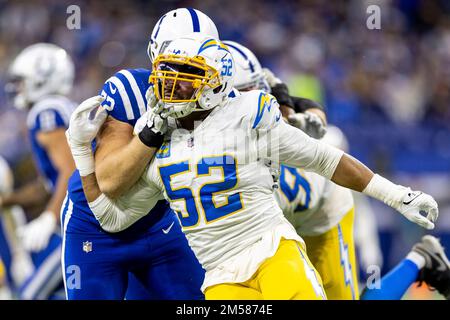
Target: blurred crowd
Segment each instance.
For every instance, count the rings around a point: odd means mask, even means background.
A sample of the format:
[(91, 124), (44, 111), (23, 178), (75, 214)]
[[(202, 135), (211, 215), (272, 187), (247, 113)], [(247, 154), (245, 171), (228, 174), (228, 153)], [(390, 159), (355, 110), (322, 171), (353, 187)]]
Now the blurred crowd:
[[(204, 12), (216, 22), (222, 40), (234, 40), (247, 46), (256, 53), (263, 65), (271, 69), (288, 84), (292, 94), (317, 100), (327, 107), (330, 122), (339, 126), (347, 135), (350, 142), (350, 152), (376, 170), (388, 175), (410, 174), (404, 180), (415, 179), (414, 184), (425, 184), (425, 191), (437, 195), (437, 199), (443, 204), (441, 215), (446, 231), (450, 230), (450, 219), (445, 220), (442, 212), (450, 213), (449, 183), (450, 179), (450, 0), (358, 0), (340, 1), (318, 0), (232, 0), (224, 1), (202, 0), (90, 0), (0, 0), (0, 89), (6, 83), (8, 66), (20, 49), (37, 42), (52, 42), (66, 49), (74, 60), (76, 67), (75, 87), (70, 97), (78, 102), (98, 93), (104, 81), (121, 68), (151, 68), (146, 51), (152, 28), (162, 14), (177, 7), (194, 7)], [(26, 113), (13, 109), (4, 93), (0, 90), (0, 152), (25, 178), (29, 175), (29, 152), (25, 124)], [(74, 3), (81, 9), (81, 29), (69, 30), (66, 23), (72, 12), (67, 13), (67, 8)], [(370, 30), (366, 23), (371, 14), (367, 9), (369, 5), (378, 5), (381, 13), (379, 30)], [(421, 180), (416, 176), (424, 176), (437, 173), (440, 180)]]
[[(67, 50), (75, 60), (77, 73), (72, 98), (77, 102), (97, 93), (103, 82), (116, 71), (122, 68), (151, 67), (145, 51), (152, 28), (161, 14), (175, 7), (195, 7), (206, 13), (215, 21), (222, 39), (229, 39), (241, 42), (253, 50), (265, 66), (269, 67), (288, 83), (293, 94), (312, 98), (321, 102), (328, 107), (330, 121), (342, 127), (349, 136), (354, 153), (364, 161), (382, 171), (450, 171), (450, 22), (450, 2), (443, 0), (407, 0), (335, 1), (317, 0), (295, 1), (291, 0), (269, 1), (231, 0), (226, 2), (202, 0), (184, 1), (161, 0), (155, 1), (75, 1), (81, 12), (81, 29), (69, 30), (66, 23), (72, 12), (67, 13), (67, 9), (74, 1), (45, 0), (31, 1), (0, 1), (0, 88), (6, 82), (8, 64), (22, 48), (36, 42), (54, 42)], [(2, 90), (0, 97), (0, 152), (13, 162), (24, 154), (23, 143), (11, 143), (21, 133), (22, 115), (12, 111)], [(381, 16), (380, 30), (370, 30), (365, 24), (371, 13), (366, 12), (368, 5), (379, 5)], [(408, 161), (412, 157), (418, 161)]]

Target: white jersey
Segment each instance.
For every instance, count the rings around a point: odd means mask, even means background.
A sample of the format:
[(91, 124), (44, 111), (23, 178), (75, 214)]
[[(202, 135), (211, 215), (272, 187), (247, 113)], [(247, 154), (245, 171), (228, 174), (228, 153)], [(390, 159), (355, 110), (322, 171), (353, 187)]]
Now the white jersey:
[(174, 130), (170, 138), (159, 150), (146, 173), (147, 184), (164, 190), (164, 195), (178, 215), (183, 229), (193, 250), (206, 272), (202, 290), (215, 284), (244, 282), (252, 276), (266, 259), (274, 255), (282, 238), (303, 242), (293, 227), (284, 216), (274, 196), (272, 171), (278, 168), (278, 160), (296, 166), (311, 167), (330, 177), (343, 153), (311, 139), (299, 130), (283, 123), (276, 99), (261, 91), (252, 91), (232, 98), (226, 105), (216, 108), (192, 132), (182, 129)]
[(150, 200), (158, 197), (162, 191), (172, 208), (177, 214), (190, 245), (206, 272), (202, 290), (215, 284), (244, 282), (250, 278), (264, 261), (275, 254), (281, 238), (291, 239), (304, 243), (293, 227), (285, 218), (275, 198), (273, 174), (279, 167), (279, 162), (292, 166), (301, 167), (318, 172), (328, 178), (332, 176), (344, 152), (309, 137), (300, 130), (282, 122), (278, 104), (272, 96), (261, 91), (251, 91), (233, 97), (224, 105), (216, 108), (192, 131), (175, 128), (161, 147), (141, 179), (123, 196), (115, 201), (101, 196), (89, 206), (96, 216), (109, 216), (107, 223), (110, 232), (121, 231), (132, 223), (127, 217), (131, 216), (133, 221), (147, 214), (151, 208)]
[(306, 172), (301, 169), (282, 166), (279, 182), (280, 187), (276, 193), (277, 200), (286, 217), (293, 225), (298, 233), (303, 236), (314, 236), (322, 234), (328, 231), (339, 223), (349, 210), (354, 206), (352, 194), (350, 190), (337, 185), (321, 176), (311, 172)]

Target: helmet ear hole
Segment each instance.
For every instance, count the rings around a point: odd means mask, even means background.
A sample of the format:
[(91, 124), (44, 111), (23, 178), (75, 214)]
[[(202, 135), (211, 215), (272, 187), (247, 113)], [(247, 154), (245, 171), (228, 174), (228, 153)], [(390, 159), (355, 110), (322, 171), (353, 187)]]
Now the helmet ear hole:
[(219, 93), (222, 89), (223, 85), (220, 85), (220, 86), (214, 89), (213, 88), (213, 92), (216, 94)]

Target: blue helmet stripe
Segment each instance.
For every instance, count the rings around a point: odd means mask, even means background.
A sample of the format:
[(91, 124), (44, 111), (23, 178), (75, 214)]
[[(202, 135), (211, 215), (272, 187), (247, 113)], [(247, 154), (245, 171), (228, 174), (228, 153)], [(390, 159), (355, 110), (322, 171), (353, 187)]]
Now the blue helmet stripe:
[(158, 23), (158, 27), (154, 37), (156, 39), (158, 35), (161, 25), (161, 24), (163, 20), (166, 16), (167, 15), (163, 15), (159, 20)]
[(240, 53), (244, 58), (244, 59), (249, 60), (245, 53), (237, 47), (225, 41), (224, 43), (229, 47), (233, 48), (234, 49)]
[(251, 72), (254, 73), (255, 71), (254, 67), (251, 61), (249, 60), (248, 59), (250, 70), (251, 68)]
[(200, 32), (200, 28), (199, 19), (197, 14), (195, 10), (191, 8), (187, 8), (191, 16), (193, 24), (193, 32)]

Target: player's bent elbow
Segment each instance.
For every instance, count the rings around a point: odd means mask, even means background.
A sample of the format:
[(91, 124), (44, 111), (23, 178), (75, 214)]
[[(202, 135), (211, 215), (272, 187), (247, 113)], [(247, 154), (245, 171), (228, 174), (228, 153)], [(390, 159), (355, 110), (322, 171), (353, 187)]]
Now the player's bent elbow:
[(99, 190), (109, 198), (112, 199), (116, 199), (120, 197), (123, 193), (123, 191), (120, 185), (110, 180), (112, 179), (106, 179), (104, 180), (98, 179)]

